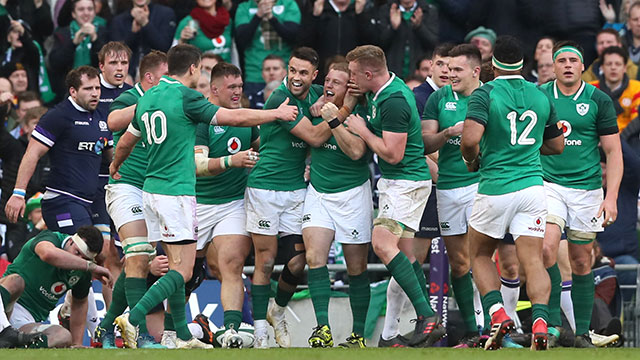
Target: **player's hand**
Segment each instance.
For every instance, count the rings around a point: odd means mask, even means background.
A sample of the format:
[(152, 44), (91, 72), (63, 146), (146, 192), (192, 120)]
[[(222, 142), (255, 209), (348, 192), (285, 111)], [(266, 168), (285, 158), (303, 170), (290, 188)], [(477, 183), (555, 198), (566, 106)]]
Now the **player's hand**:
[(339, 110), (336, 105), (330, 102), (324, 105), (321, 110), (321, 115), (324, 121), (328, 122), (332, 120), (338, 116)]
[(400, 25), (402, 20), (401, 10), (399, 8), (397, 3), (393, 3), (390, 8), (390, 14), (389, 12), (391, 28), (392, 26), (393, 30), (397, 30)]
[(168, 257), (164, 255), (158, 255), (151, 261), (149, 270), (151, 274), (158, 277), (163, 276), (169, 271), (169, 264)]
[(314, 1), (313, 10), (313, 16), (319, 16), (322, 14), (324, 7), (324, 0), (316, 0)]
[(286, 121), (295, 121), (298, 115), (298, 110), (297, 106), (292, 105), (288, 105), (289, 103), (289, 98), (286, 98), (279, 106), (276, 110), (278, 115), (276, 117), (281, 120)]
[(118, 171), (120, 167), (121, 166), (115, 166), (117, 165), (113, 162), (112, 162), (109, 167), (109, 172), (111, 177), (115, 180), (119, 180), (121, 177), (121, 176)]
[[(356, 98), (356, 103), (358, 98), (360, 98), (363, 94), (363, 92), (355, 82), (349, 81), (347, 85), (348, 89), (347, 93), (345, 97), (345, 103), (352, 101), (347, 98), (352, 97)], [(355, 102), (353, 105), (355, 106)]]
[(461, 135), (463, 130), (463, 124), (465, 124), (461, 121), (455, 124), (455, 125), (445, 129), (444, 132), (444, 136), (448, 139), (457, 136)]
[(410, 19), (413, 28), (417, 28), (421, 25), (423, 17), (423, 12), (421, 8), (419, 7), (417, 7)]
[(113, 284), (113, 279), (109, 270), (102, 266), (99, 265), (98, 264), (92, 272), (92, 276), (100, 281), (104, 285), (110, 288), (112, 288)]
[(606, 227), (613, 224), (616, 220), (618, 211), (617, 210), (617, 205), (616, 201), (610, 198), (605, 197), (605, 198), (600, 207), (597, 214), (598, 219), (604, 214), (604, 220), (602, 226)]
[(367, 130), (367, 126), (364, 119), (359, 115), (355, 114), (351, 114), (347, 119), (346, 122), (350, 131), (358, 135), (360, 135)]
[(5, 208), (5, 213), (8, 219), (11, 223), (15, 223), (24, 215), (25, 207), (25, 198), (18, 196), (11, 196), (7, 202)]
[(251, 149), (248, 150), (239, 152), (231, 156), (231, 163), (232, 163), (231, 167), (244, 168), (253, 168), (259, 159), (259, 153)]
[(321, 115), (321, 110), (323, 106), (326, 102), (323, 94), (309, 109), (310, 112), (313, 117), (320, 117)]
[(605, 0), (600, 0), (599, 3), (599, 7), (602, 14), (604, 18), (607, 23), (614, 23), (616, 18), (615, 10), (614, 10), (612, 5), (610, 4), (606, 4)]

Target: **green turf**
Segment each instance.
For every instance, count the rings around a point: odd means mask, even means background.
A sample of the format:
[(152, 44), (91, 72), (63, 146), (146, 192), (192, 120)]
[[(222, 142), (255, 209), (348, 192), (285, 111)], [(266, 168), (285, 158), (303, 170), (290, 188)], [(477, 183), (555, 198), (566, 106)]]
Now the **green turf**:
[(601, 360), (640, 359), (640, 349), (625, 348), (605, 349), (553, 349), (544, 353), (536, 353), (523, 349), (504, 349), (494, 352), (488, 352), (478, 349), (413, 349), (371, 348), (359, 350), (333, 348), (335, 349), (272, 349), (268, 350), (248, 349), (238, 350), (234, 349), (194, 350), (113, 350), (91, 349), (65, 349), (19, 350), (0, 350), (0, 358), (5, 359), (33, 360), (78, 359), (84, 358), (94, 360), (126, 360), (133, 355), (136, 360), (153, 360), (178, 359), (188, 356), (190, 360), (211, 360), (213, 356), (222, 356), (226, 360), (287, 360), (291, 359), (320, 360), (387, 360), (394, 356), (401, 356), (403, 360), (423, 360), (428, 357), (435, 357), (439, 360), (495, 360), (562, 359), (580, 358), (580, 360)]

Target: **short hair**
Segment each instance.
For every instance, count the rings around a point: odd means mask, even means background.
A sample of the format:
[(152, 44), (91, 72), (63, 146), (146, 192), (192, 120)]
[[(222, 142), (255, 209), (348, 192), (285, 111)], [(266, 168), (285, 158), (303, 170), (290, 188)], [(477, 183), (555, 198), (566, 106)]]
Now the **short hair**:
[(482, 56), (479, 50), (475, 45), (466, 43), (462, 44), (456, 46), (449, 51), (449, 56), (452, 57), (465, 56), (469, 62), (470, 62), (475, 66), (480, 66), (482, 63)]
[(86, 225), (78, 228), (76, 234), (85, 241), (89, 250), (90, 251), (97, 254), (100, 253), (103, 247), (104, 240), (101, 231), (96, 228), (95, 226)]
[(378, 70), (386, 69), (387, 67), (386, 59), (384, 51), (380, 47), (373, 45), (363, 45), (357, 47), (349, 52), (346, 57), (347, 61), (351, 62), (355, 62), (362, 66), (372, 68)]
[(511, 64), (520, 62), (523, 58), (523, 54), (521, 45), (519, 41), (514, 37), (509, 35), (504, 35), (498, 37), (495, 44), (493, 55), (497, 60), (503, 63)]
[(635, 1), (630, 5), (629, 10), (629, 17), (630, 15), (632, 10), (637, 7), (640, 7), (640, 1), (637, 0)]
[(215, 59), (218, 63), (223, 62), (225, 62), (223, 58), (218, 54), (216, 54), (210, 51), (208, 51), (203, 53), (201, 58), (204, 59)]
[(201, 59), (201, 51), (195, 46), (188, 44), (179, 44), (169, 50), (167, 54), (168, 62), (168, 70), (170, 75), (184, 75), (192, 65), (199, 66)]
[(329, 72), (331, 66), (335, 63), (346, 63), (348, 67), (348, 63), (346, 59), (343, 55), (335, 55), (328, 58), (324, 61), (324, 72), (325, 74)]
[(596, 33), (596, 38), (602, 34), (608, 34), (612, 35), (616, 38), (616, 42), (618, 43), (622, 43), (622, 40), (619, 33), (615, 30), (612, 28), (606, 28), (598, 31), (597, 35)]
[(422, 83), (426, 80), (425, 79), (418, 75), (414, 74), (409, 74), (408, 76), (404, 78), (404, 82), (406, 83), (410, 81), (416, 81), (420, 83)]
[(37, 101), (42, 105), (43, 103), (41, 99), (36, 92), (32, 91), (25, 91), (19, 94), (18, 94), (17, 98), (18, 104), (22, 103), (23, 102)]
[(422, 62), (426, 60), (432, 60), (433, 52), (433, 51), (421, 56), (418, 60), (417, 60), (415, 65), (417, 69), (419, 69)]
[(328, 69), (327, 73), (332, 70), (340, 71), (350, 74), (350, 73), (347, 62), (334, 62), (332, 63), (331, 63)]
[(212, 82), (217, 79), (222, 78), (227, 76), (240, 77), (242, 76), (241, 70), (239, 68), (232, 64), (224, 62), (220, 62), (214, 66), (211, 71), (210, 80)]
[(564, 40), (555, 43), (552, 50), (552, 54), (555, 54), (556, 51), (563, 47), (567, 46), (576, 48), (581, 53), (584, 55), (584, 50), (582, 46), (578, 43), (574, 41), (570, 40)]
[(611, 46), (604, 49), (600, 57), (600, 61), (603, 65), (604, 64), (604, 60), (606, 55), (616, 54), (622, 57), (623, 59), (623, 64), (627, 64), (629, 56), (628, 52), (624, 49), (620, 47), (616, 46)]
[(274, 54), (269, 54), (263, 59), (262, 64), (264, 67), (264, 63), (269, 60), (276, 60), (280, 61), (282, 66), (285, 67), (285, 65), (286, 65), (284, 60), (281, 56)]
[(132, 51), (125, 43), (118, 41), (110, 41), (102, 47), (98, 53), (98, 59), (100, 64), (104, 64), (107, 55), (114, 54), (118, 54), (122, 52), (126, 54), (128, 60), (130, 60), (132, 55)]
[(160, 65), (167, 62), (167, 56), (164, 52), (156, 50), (152, 50), (151, 52), (144, 56), (141, 60), (139, 68), (139, 72), (141, 76), (155, 68)]
[(27, 122), (30, 120), (34, 119), (38, 119), (42, 117), (48, 110), (49, 109), (43, 106), (36, 106), (38, 107), (31, 108), (27, 110), (24, 117), (24, 121)]
[(482, 63), (482, 64), (479, 78), (481, 82), (486, 83), (490, 81), (494, 80), (495, 75), (493, 70), (493, 66), (491, 61), (486, 61)]
[(289, 59), (295, 58), (310, 62), (315, 69), (317, 69), (319, 64), (319, 57), (316, 51), (309, 47), (299, 47), (292, 51)]
[(436, 56), (445, 57), (449, 56), (449, 52), (455, 47), (455, 45), (451, 43), (444, 43), (439, 45), (433, 50), (432, 54), (431, 59)]
[(99, 77), (99, 71), (95, 68), (90, 66), (84, 65), (71, 70), (67, 75), (65, 79), (65, 82), (67, 89), (71, 88), (78, 89), (82, 84), (82, 76), (86, 75), (88, 79), (91, 79)]

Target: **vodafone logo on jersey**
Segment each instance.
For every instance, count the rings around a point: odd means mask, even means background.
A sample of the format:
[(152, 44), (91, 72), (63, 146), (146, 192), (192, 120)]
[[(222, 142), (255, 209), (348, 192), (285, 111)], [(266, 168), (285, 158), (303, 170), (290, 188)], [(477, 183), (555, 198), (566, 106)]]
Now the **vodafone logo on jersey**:
[(60, 281), (53, 283), (50, 290), (51, 290), (51, 294), (52, 293), (59, 296), (65, 293), (67, 289), (67, 285), (64, 283)]
[(224, 47), (226, 44), (226, 40), (224, 36), (222, 35), (219, 36), (213, 39), (211, 39), (213, 45), (217, 48)]
[(227, 145), (227, 149), (230, 154), (235, 154), (239, 152), (241, 148), (241, 143), (240, 139), (236, 137), (233, 137), (228, 140)]
[(565, 138), (569, 136), (571, 133), (572, 129), (571, 125), (568, 121), (564, 120), (560, 120), (561, 128), (562, 131)]

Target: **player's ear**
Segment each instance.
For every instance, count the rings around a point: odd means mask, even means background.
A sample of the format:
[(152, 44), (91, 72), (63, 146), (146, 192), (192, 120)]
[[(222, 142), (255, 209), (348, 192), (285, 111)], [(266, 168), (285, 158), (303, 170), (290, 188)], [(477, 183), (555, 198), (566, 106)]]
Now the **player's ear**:
[(315, 80), (318, 74), (318, 70), (316, 69), (313, 73), (312, 80)]

